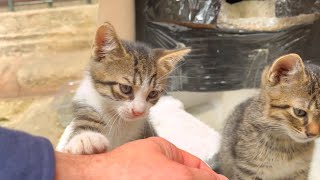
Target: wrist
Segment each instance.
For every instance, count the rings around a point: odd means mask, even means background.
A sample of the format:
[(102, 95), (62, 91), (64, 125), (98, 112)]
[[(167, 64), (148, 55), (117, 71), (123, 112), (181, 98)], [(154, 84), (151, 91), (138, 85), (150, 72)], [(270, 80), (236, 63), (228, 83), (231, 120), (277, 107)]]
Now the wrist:
[(55, 152), (55, 180), (62, 180), (69, 179), (67, 180), (80, 179), (86, 179), (86, 178), (85, 174), (86, 170), (85, 166), (87, 166), (87, 157), (83, 155), (77, 155)]

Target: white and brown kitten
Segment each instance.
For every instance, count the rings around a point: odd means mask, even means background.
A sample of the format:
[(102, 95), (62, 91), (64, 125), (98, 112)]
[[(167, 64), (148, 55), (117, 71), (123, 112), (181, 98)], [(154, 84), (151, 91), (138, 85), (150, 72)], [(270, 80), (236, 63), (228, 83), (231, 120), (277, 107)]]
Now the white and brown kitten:
[(149, 109), (157, 102), (161, 95), (165, 90), (168, 76), (175, 66), (190, 50), (188, 48), (173, 50), (155, 49), (151, 49), (143, 44), (135, 42), (122, 41), (118, 38), (112, 25), (108, 23), (104, 23), (97, 30), (94, 43), (92, 59), (89, 66), (89, 69), (75, 95), (73, 102), (73, 110), (75, 118), (66, 129), (57, 147), (58, 151), (66, 152), (76, 154), (88, 154), (99, 153), (111, 150), (127, 142), (156, 135), (154, 130), (148, 119)]
[(262, 81), (260, 93), (256, 96), (248, 100), (237, 106), (232, 114), (227, 121), (223, 133), (221, 147), (218, 157), (221, 173), (225, 175), (232, 180), (307, 180), (315, 144), (314, 140), (320, 135), (320, 66), (310, 65), (305, 66), (301, 58), (296, 54), (289, 54), (276, 59), (272, 65), (266, 68), (262, 76)]

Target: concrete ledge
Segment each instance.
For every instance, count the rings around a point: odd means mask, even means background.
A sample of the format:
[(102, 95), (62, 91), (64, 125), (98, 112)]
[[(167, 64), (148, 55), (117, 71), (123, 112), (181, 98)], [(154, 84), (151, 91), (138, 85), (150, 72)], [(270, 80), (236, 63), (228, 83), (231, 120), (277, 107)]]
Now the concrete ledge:
[(48, 9), (36, 10), (21, 12), (0, 13), (0, 55), (11, 55), (17, 53), (24, 53), (49, 50), (52, 51), (65, 51), (82, 48), (87, 48), (91, 46), (96, 26), (97, 14), (98, 5), (83, 5), (79, 6)]
[(82, 78), (82, 75), (90, 58), (91, 50), (89, 49), (81, 49), (72, 51), (55, 53), (57, 52), (50, 52), (34, 54), (22, 55), (13, 57), (13, 56), (2, 58), (0, 58), (0, 98), (16, 97), (18, 96), (43, 95), (55, 93), (61, 88), (61, 86), (71, 81), (77, 81)]

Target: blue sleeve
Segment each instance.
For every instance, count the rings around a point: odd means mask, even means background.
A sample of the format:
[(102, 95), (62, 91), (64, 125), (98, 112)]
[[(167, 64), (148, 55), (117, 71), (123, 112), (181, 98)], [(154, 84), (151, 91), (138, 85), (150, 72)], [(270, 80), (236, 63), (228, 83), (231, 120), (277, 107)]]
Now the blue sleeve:
[(32, 136), (22, 132), (16, 131), (0, 128), (0, 180), (53, 180), (55, 173), (55, 162), (54, 151), (52, 146), (50, 142), (46, 139), (39, 137)]

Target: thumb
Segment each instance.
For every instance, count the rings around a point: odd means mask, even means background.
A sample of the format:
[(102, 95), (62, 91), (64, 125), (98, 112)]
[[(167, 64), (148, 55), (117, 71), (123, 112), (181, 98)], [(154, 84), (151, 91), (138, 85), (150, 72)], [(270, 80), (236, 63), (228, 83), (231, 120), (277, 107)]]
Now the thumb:
[(199, 169), (193, 168), (189, 168), (190, 172), (192, 173), (193, 179), (210, 180), (227, 180), (229, 179), (225, 177), (225, 176), (217, 174), (214, 172), (213, 171), (209, 172)]
[(169, 159), (191, 168), (198, 169), (206, 171), (206, 172), (214, 175), (217, 176), (217, 174), (205, 163), (202, 160), (195, 156), (185, 151), (178, 148), (174, 145), (166, 140), (162, 138), (148, 138), (153, 141), (159, 146), (162, 153), (163, 154)]

